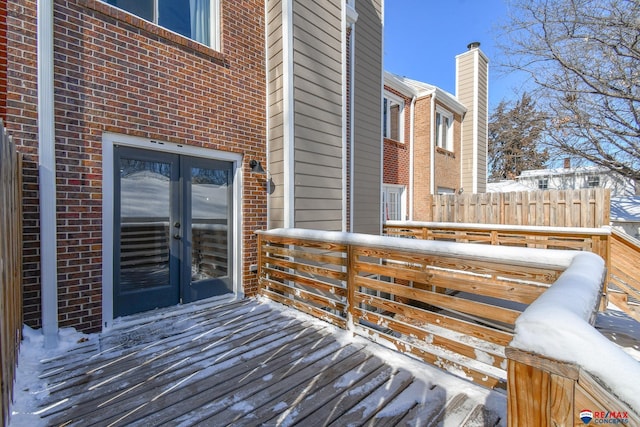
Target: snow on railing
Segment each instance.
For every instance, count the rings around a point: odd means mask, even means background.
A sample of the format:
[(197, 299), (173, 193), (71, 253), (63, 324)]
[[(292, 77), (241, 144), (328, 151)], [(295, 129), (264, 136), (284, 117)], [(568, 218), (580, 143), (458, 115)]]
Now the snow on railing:
[(634, 425), (639, 425), (638, 411), (640, 407), (640, 363), (610, 341), (593, 327), (606, 274), (604, 262), (599, 256), (588, 252), (580, 252), (556, 282), (524, 311), (516, 321), (514, 337), (506, 353), (509, 360), (508, 380), (509, 384), (509, 425), (522, 425), (532, 421), (538, 425), (579, 425), (581, 412), (585, 405), (601, 405), (588, 410), (618, 413)]
[[(472, 244), (300, 229), (279, 229), (259, 232), (259, 275), (262, 294), (363, 335), (453, 372), (491, 387), (501, 387), (500, 373), (493, 379), (481, 376), (482, 371), (502, 368), (508, 384), (509, 425), (580, 425), (580, 412), (591, 404), (593, 411), (614, 411), (640, 426), (637, 410), (640, 406), (640, 365), (592, 327), (607, 271), (602, 258), (590, 252)], [(515, 321), (515, 339), (508, 319), (513, 314)]]
[(496, 388), (506, 388), (506, 370), (505, 347), (511, 340), (515, 321), (524, 308), (548, 288), (570, 264), (577, 252), (500, 246), (472, 245), (460, 243), (298, 229), (279, 229), (259, 233), (259, 266), (260, 292), (264, 295), (367, 337), (486, 386)]

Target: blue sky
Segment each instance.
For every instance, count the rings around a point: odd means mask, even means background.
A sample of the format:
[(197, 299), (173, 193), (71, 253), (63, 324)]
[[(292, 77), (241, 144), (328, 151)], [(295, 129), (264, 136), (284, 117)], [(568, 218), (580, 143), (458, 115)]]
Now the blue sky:
[(385, 15), (384, 66), (388, 71), (437, 86), (455, 95), (455, 56), (467, 50), (467, 45), (474, 40), (481, 43), (480, 49), (489, 57), (489, 97), (490, 109), (494, 108), (502, 98), (513, 99), (519, 97), (513, 93), (521, 84), (516, 76), (507, 76), (497, 67), (500, 61), (500, 52), (495, 45), (498, 23), (506, 19), (507, 9), (506, 0), (385, 0)]

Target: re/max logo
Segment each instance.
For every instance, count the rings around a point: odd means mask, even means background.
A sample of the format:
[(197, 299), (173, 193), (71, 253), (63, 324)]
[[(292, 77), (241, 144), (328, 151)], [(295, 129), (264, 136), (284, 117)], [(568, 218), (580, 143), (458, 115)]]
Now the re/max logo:
[(614, 411), (606, 411), (608, 412), (602, 411), (595, 411), (593, 412), (594, 418), (613, 418), (615, 419), (628, 418), (628, 412)]

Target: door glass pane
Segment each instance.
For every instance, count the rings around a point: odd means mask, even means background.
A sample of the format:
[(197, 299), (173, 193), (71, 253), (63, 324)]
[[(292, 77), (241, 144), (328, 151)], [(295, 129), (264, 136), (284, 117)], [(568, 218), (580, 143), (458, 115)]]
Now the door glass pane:
[(169, 285), (169, 243), (171, 163), (121, 158), (120, 163), (120, 274), (120, 292), (127, 292)]
[[(198, 167), (191, 167), (191, 233), (191, 280), (193, 284), (211, 279), (227, 277), (229, 273), (229, 243), (228, 238), (229, 230), (230, 186), (231, 182), (229, 170), (221, 170)], [(211, 285), (221, 286), (219, 281), (213, 281)], [(221, 293), (230, 292), (231, 288), (222, 290)]]

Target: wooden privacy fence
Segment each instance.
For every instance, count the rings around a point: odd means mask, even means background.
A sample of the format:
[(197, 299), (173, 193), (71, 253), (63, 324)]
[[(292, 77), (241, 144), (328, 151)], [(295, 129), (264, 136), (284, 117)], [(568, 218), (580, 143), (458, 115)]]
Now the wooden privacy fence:
[[(489, 251), (479, 245), (292, 229), (258, 232), (260, 293), (271, 299), (293, 307), (375, 341), (391, 343), (398, 350), (487, 387), (507, 390), (509, 426), (546, 426), (557, 420), (571, 421), (562, 425), (582, 425), (575, 423), (582, 405), (597, 408), (620, 408), (628, 413), (631, 422), (638, 420), (637, 407), (621, 399), (618, 393), (600, 385), (591, 372), (573, 361), (556, 360), (553, 354), (541, 355), (529, 350), (527, 339), (512, 347), (514, 336), (537, 336), (524, 326), (519, 326), (521, 316), (549, 291), (563, 285), (563, 276), (591, 272), (588, 303), (587, 315), (599, 302), (605, 275), (604, 263), (592, 253), (560, 250), (541, 250), (528, 248), (496, 247)], [(592, 360), (601, 347), (618, 358), (631, 357), (604, 338), (594, 347), (579, 348), (578, 353), (588, 353)], [(576, 332), (573, 324), (556, 324), (555, 328), (566, 329), (569, 336), (582, 334), (585, 327), (592, 334), (599, 334), (591, 325), (595, 317), (588, 317)], [(630, 378), (636, 378), (640, 373), (637, 366), (629, 371)], [(576, 305), (576, 300), (564, 301), (567, 306)]]
[(516, 192), (450, 195), (445, 194), (429, 196), (428, 204), (430, 208), (423, 220), (435, 222), (446, 222), (492, 224), (565, 227), (598, 227), (609, 224), (610, 214), (610, 189), (593, 188), (591, 189), (531, 191)]
[(1, 414), (2, 425), (7, 425), (9, 418), (9, 407), (12, 399), (15, 370), (21, 337), (22, 321), (22, 252), (21, 169), (21, 158), (0, 120), (0, 274), (0, 346)]

